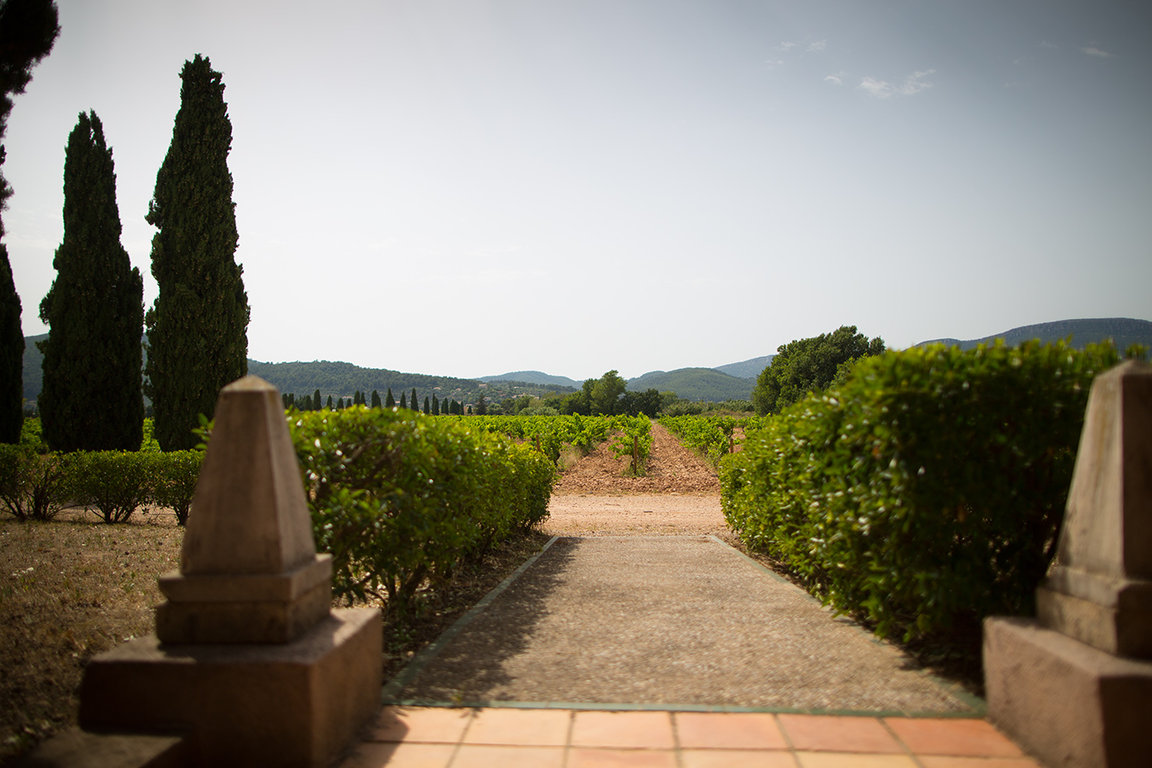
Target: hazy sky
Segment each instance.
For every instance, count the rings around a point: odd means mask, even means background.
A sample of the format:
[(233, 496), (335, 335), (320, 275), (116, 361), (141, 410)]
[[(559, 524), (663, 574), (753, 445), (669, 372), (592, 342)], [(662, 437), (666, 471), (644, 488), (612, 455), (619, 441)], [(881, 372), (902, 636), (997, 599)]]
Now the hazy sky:
[(155, 300), (146, 209), (172, 133), (183, 62), (202, 52), (223, 75), (234, 137), (230, 158), (244, 278), (250, 302), (249, 357), (263, 361), (330, 359), (411, 372), (470, 377), (533, 368), (582, 380), (615, 368), (628, 378), (655, 369), (720, 365), (774, 352), (783, 343), (851, 324), (897, 348), (935, 337), (975, 338), (1033, 323), (1077, 317), (1152, 316), (1152, 3), (1042, 0), (742, 0), (342, 0), (332, 3), (136, 0), (59, 0), (61, 36), (14, 107), (8, 130), (6, 175), (15, 192), (4, 218), (26, 335), (43, 333), (37, 309), (53, 278), (52, 256), (61, 239), (63, 148), (81, 110), (95, 109), (114, 153), (124, 245), (145, 277), (145, 303)]

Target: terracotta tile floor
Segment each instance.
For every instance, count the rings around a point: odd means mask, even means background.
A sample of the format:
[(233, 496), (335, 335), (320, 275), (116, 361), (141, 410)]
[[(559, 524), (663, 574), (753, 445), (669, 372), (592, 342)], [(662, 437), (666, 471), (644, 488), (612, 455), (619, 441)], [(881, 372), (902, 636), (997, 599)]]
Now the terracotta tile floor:
[(725, 713), (494, 708), (472, 709), (385, 707), (368, 736), (343, 763), (341, 768), (520, 768), (587, 768), (598, 767), (645, 768), (926, 768), (1040, 768), (1038, 763), (1024, 755), (1012, 742), (983, 720), (755, 713)]

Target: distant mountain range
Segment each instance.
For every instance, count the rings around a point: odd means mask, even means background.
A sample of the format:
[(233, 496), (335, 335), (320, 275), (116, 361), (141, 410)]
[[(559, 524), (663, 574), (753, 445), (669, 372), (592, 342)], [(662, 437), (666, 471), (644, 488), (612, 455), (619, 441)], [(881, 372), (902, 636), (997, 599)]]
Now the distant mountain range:
[[(492, 402), (524, 394), (540, 396), (578, 391), (583, 382), (538, 371), (520, 371), (472, 379), (434, 376), (360, 367), (350, 363), (325, 361), (270, 363), (248, 360), (249, 372), (264, 378), (284, 392), (303, 396), (319, 389), (323, 396), (351, 398), (357, 390), (368, 396), (375, 389), (383, 398), (390, 387), (396, 399), (416, 388), (418, 400), (435, 395), (441, 400), (454, 399), (466, 403), (475, 402), (482, 395)], [(651, 388), (674, 392), (683, 399), (717, 402), (749, 399), (759, 373), (770, 364), (774, 355), (767, 355), (711, 368), (684, 368), (671, 371), (653, 371), (627, 381), (629, 390), (642, 391)], [(1152, 348), (1152, 322), (1125, 318), (1067, 320), (1020, 327), (992, 336), (974, 340), (938, 339), (917, 344), (943, 343), (967, 349), (1002, 338), (1011, 346), (1034, 338), (1047, 343), (1070, 339), (1074, 348), (1111, 338), (1121, 352), (1134, 342)], [(24, 398), (33, 401), (42, 389), (42, 356), (35, 344), (47, 335), (25, 337), (24, 370)]]
[(971, 340), (959, 340), (951, 338), (938, 339), (919, 343), (915, 347), (936, 343), (958, 346), (963, 349), (971, 349), (980, 344), (990, 343), (1001, 337), (1008, 346), (1016, 346), (1026, 341), (1038, 339), (1045, 344), (1068, 339), (1073, 347), (1081, 349), (1089, 344), (1111, 339), (1122, 354), (1131, 344), (1142, 344), (1152, 349), (1152, 321), (1124, 318), (1104, 318), (1100, 319), (1082, 319), (1058, 321), (1018, 327), (1000, 334)]

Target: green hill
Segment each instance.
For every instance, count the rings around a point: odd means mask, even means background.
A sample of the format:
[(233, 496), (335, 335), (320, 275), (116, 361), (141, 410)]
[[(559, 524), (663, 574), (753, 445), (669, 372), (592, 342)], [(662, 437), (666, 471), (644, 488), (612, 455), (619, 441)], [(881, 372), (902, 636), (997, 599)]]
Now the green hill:
[(676, 393), (681, 399), (717, 402), (728, 400), (749, 400), (756, 379), (738, 378), (711, 368), (685, 368), (668, 372), (660, 371), (649, 372), (639, 377), (628, 380), (627, 388), (632, 391), (642, 391), (652, 388), (662, 392), (669, 391)]
[(25, 337), (25, 345), (23, 357), (23, 396), (25, 400), (34, 400), (38, 398), (43, 384), (43, 375), (42, 371), (43, 355), (36, 343), (47, 339), (48, 333), (35, 336)]
[[(419, 399), (435, 394), (440, 400), (452, 399), (473, 404), (482, 394), (491, 402), (525, 394), (541, 396), (571, 392), (580, 387), (580, 382), (536, 371), (524, 371), (474, 379), (435, 376), (361, 367), (350, 363), (325, 361), (270, 363), (248, 360), (249, 372), (268, 380), (283, 392), (303, 396), (319, 389), (323, 396), (351, 398), (357, 390), (368, 396), (375, 389), (383, 398), (389, 387), (397, 398), (415, 388)], [(628, 390), (641, 391), (651, 388), (674, 392), (682, 399), (718, 402), (726, 400), (749, 399), (758, 374), (771, 362), (772, 354), (714, 368), (685, 368), (672, 371), (653, 371), (628, 381)], [(922, 342), (916, 346), (934, 343), (954, 344), (966, 349), (1001, 338), (1010, 346), (1033, 339), (1048, 343), (1071, 338), (1073, 347), (1081, 348), (1089, 343), (1111, 339), (1121, 351), (1136, 342), (1152, 349), (1152, 321), (1125, 318), (1066, 320), (1019, 327), (997, 335), (974, 340), (940, 339)], [(42, 355), (35, 343), (48, 337), (44, 334), (25, 338), (24, 364), (24, 398), (35, 401), (42, 388)]]
[(1071, 346), (1081, 349), (1090, 343), (1095, 343), (1110, 339), (1122, 353), (1131, 344), (1140, 343), (1152, 349), (1152, 321), (1124, 318), (1100, 318), (1096, 319), (1078, 319), (1050, 322), (1019, 327), (993, 336), (970, 340), (960, 340), (949, 338), (921, 342), (915, 346), (939, 343), (958, 346), (963, 349), (971, 349), (980, 344), (988, 344), (1001, 337), (1008, 346), (1016, 346), (1026, 341), (1037, 339), (1044, 343), (1053, 343), (1071, 338)]
[(479, 381), (490, 382), (516, 382), (561, 388), (563, 390), (577, 390), (581, 388), (583, 383), (564, 376), (552, 375), (539, 371), (518, 371), (497, 375), (480, 377)]
[(409, 394), (415, 387), (419, 401), (434, 394), (440, 400), (453, 399), (466, 403), (474, 403), (482, 394), (491, 402), (522, 394), (542, 395), (554, 393), (557, 387), (517, 382), (498, 381), (494, 382), (400, 372), (386, 369), (367, 368), (344, 362), (319, 361), (309, 362), (267, 363), (249, 360), (249, 373), (261, 377), (278, 387), (282, 393), (311, 394), (318, 388), (323, 396), (350, 397), (358, 390), (368, 396), (375, 389), (383, 399), (389, 387), (398, 401), (402, 393)]
[(742, 378), (757, 379), (761, 372), (770, 365), (776, 354), (771, 354), (736, 363), (732, 363), (715, 367), (713, 369), (737, 378)]

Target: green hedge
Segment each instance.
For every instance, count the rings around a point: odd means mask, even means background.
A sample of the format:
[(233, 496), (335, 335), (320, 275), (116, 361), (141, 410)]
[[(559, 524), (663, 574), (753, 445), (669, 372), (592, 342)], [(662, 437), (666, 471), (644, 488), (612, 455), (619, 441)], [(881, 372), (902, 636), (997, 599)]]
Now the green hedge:
[(912, 638), (978, 631), (980, 618), (993, 614), (1027, 614), (1033, 610), (1033, 594), (1050, 561), (1060, 525), (1091, 380), (1119, 358), (1110, 345), (1077, 351), (1063, 345), (1028, 344), (1019, 347), (985, 346), (966, 352), (940, 345), (894, 352), (862, 361), (840, 387), (793, 405), (746, 436), (743, 452), (726, 457), (721, 466), (723, 508), (729, 524), (746, 544), (780, 561), (814, 593), (838, 609), (870, 620), (880, 634)]
[(317, 547), (334, 555), (333, 591), (341, 599), (386, 599), (389, 610), (408, 612), (420, 587), (448, 578), (464, 560), (481, 557), (487, 549), (518, 531), (528, 530), (546, 516), (555, 470), (548, 457), (526, 444), (518, 444), (503, 435), (469, 427), (468, 420), (430, 418), (408, 410), (354, 407), (335, 412), (296, 413), (291, 428), (309, 496)]
[(0, 445), (0, 503), (3, 509), (19, 520), (51, 520), (66, 506), (84, 506), (108, 524), (127, 522), (138, 509), (150, 505), (173, 509), (181, 525), (186, 523), (203, 455), (201, 451), (149, 452), (128, 452), (112, 451), (59, 453), (41, 453), (31, 445)]
[(61, 456), (53, 454), (43, 455), (31, 445), (0, 444), (0, 502), (2, 509), (20, 521), (33, 520), (47, 521), (52, 519), (63, 509), (68, 497), (67, 487), (70, 477), (66, 470), (66, 461)]

